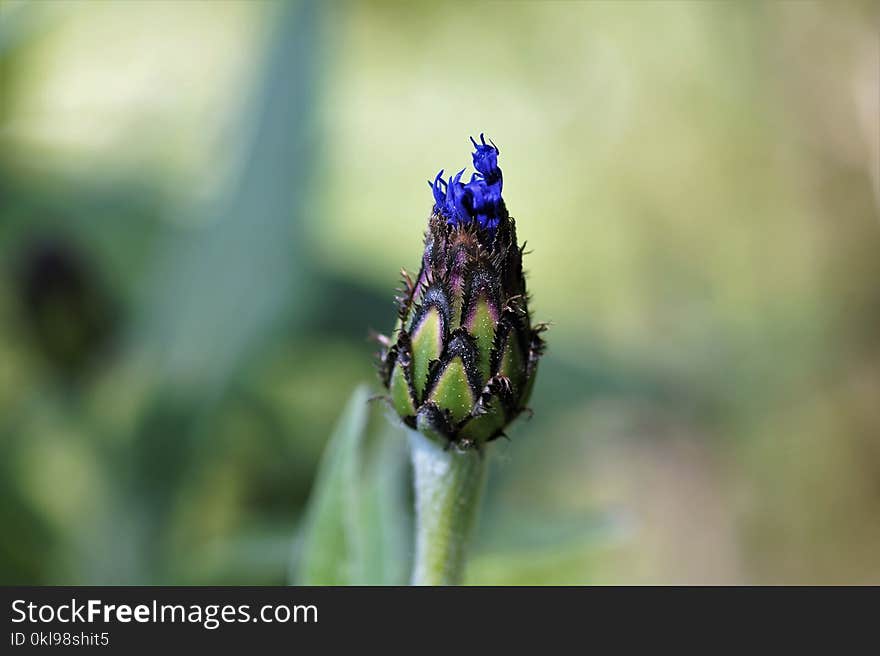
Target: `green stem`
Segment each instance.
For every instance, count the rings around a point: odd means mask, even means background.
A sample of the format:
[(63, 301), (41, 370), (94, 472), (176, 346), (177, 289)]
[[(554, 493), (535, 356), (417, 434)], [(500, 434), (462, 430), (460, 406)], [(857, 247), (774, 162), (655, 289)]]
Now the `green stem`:
[(466, 548), (476, 518), (485, 478), (486, 457), (474, 452), (461, 453), (453, 449), (445, 450), (436, 442), (415, 431), (410, 431), (409, 435), (414, 473), (416, 504), (416, 549), (412, 580), (412, 585), (458, 585), (463, 575)]

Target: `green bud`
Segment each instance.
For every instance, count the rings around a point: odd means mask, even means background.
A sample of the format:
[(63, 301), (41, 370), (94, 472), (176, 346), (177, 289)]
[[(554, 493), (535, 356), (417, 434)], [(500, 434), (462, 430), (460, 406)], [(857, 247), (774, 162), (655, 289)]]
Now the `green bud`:
[(525, 409), (544, 344), (540, 334), (545, 328), (544, 324), (532, 325), (522, 267), (522, 248), (517, 244), (514, 221), (504, 211), (496, 226), (486, 227), (477, 222), (452, 222), (436, 208), (429, 221), (421, 270), (415, 282), (405, 271), (398, 301), (398, 324), (392, 337), (383, 337), (380, 372), (392, 407), (408, 426), (461, 449), (476, 448), (503, 435), (504, 428)]

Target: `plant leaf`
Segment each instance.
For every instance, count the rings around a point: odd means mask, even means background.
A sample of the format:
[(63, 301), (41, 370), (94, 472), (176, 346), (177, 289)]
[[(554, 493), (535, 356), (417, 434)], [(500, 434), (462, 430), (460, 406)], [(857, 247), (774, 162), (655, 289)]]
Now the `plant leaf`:
[(377, 408), (368, 404), (368, 390), (363, 385), (354, 391), (326, 447), (308, 506), (296, 580), (299, 585), (380, 585), (403, 584), (408, 567), (407, 513), (404, 501), (405, 441), (400, 431), (395, 429)]
[(357, 498), (358, 505), (357, 512), (363, 537), (360, 543), (362, 547), (361, 583), (368, 585), (402, 585), (407, 582), (410, 564), (412, 528), (405, 490), (408, 483), (408, 462), (405, 437), (402, 430), (377, 410), (375, 420), (370, 424), (374, 430), (370, 431), (371, 453), (366, 455), (361, 482), (361, 491)]
[(303, 585), (349, 585), (356, 577), (358, 543), (357, 528), (352, 506), (356, 498), (360, 446), (367, 425), (368, 413), (366, 387), (358, 387), (353, 393), (328, 443), (319, 470), (306, 513), (306, 533), (300, 558), (298, 582)]

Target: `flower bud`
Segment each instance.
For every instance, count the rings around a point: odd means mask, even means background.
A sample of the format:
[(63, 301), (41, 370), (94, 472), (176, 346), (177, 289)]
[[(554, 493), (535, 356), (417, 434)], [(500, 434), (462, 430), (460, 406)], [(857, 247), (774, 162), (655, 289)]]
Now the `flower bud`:
[(499, 149), (481, 135), (480, 143), (474, 142), (473, 164), (476, 170), (469, 182), (461, 182), (463, 170), (445, 181), (441, 172), (430, 183), (435, 202), (428, 227), (420, 272), (415, 280), (403, 270), (403, 286), (397, 299), (399, 317), (392, 338), (379, 336), (383, 346), (379, 371), (393, 408), (408, 426), (462, 449), (476, 448), (503, 435), (504, 428), (525, 409), (534, 381), (537, 364), (544, 347), (540, 334), (546, 325), (532, 325), (522, 265), (523, 250), (517, 242), (514, 220), (509, 216), (502, 196), (502, 174), (497, 162)]

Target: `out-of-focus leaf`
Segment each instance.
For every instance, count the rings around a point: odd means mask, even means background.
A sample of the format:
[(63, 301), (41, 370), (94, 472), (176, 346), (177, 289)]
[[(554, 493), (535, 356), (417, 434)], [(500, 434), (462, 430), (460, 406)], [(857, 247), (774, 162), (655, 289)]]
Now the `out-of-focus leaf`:
[(221, 397), (245, 361), (267, 338), (284, 317), (290, 327), (305, 313), (304, 299), (308, 288), (304, 280), (308, 252), (303, 224), (308, 193), (307, 172), (310, 156), (319, 9), (313, 0), (296, 3), (277, 3), (272, 6), (274, 33), (254, 98), (241, 119), (232, 147), (240, 163), (239, 172), (208, 209), (204, 228), (185, 235), (169, 234), (166, 249), (161, 250), (148, 300), (135, 320), (130, 341), (155, 370), (155, 391), (149, 396), (135, 430), (129, 469), (120, 470), (132, 489), (129, 505), (141, 511), (135, 522), (144, 536), (132, 541), (136, 551), (127, 560), (139, 562), (146, 583), (168, 577), (170, 559), (161, 537), (172, 520), (170, 508), (189, 476), (199, 466), (197, 451), (201, 447), (198, 429), (211, 403)]
[(360, 493), (358, 497), (360, 529), (363, 534), (360, 571), (364, 585), (401, 585), (406, 583), (410, 566), (412, 526), (404, 492), (404, 480), (407, 470), (406, 442), (400, 430), (381, 413), (374, 410), (374, 414), (381, 415), (369, 425), (376, 427), (368, 437), (373, 437), (372, 453), (366, 456), (361, 478)]
[(310, 289), (305, 280), (309, 251), (304, 227), (312, 149), (315, 68), (317, 63), (319, 9), (313, 0), (278, 3), (273, 46), (268, 54), (257, 96), (243, 117), (233, 145), (241, 163), (239, 174), (206, 212), (210, 217), (205, 228), (184, 239), (172, 234), (162, 262), (157, 265), (158, 281), (137, 330), (148, 354), (156, 358), (166, 380), (184, 381), (207, 396), (222, 390), (237, 368), (283, 316), (290, 326), (305, 314), (305, 296)]
[(406, 519), (402, 490), (404, 440), (383, 417), (374, 417), (375, 421), (369, 421), (371, 412), (378, 412), (369, 405), (366, 387), (359, 387), (353, 394), (326, 448), (307, 511), (304, 537), (297, 570), (296, 582), (305, 585), (399, 584), (404, 581), (407, 564)]
[(306, 527), (307, 533), (300, 558), (299, 583), (306, 585), (347, 585), (357, 578), (358, 552), (362, 546), (358, 542), (357, 519), (352, 511), (356, 501), (359, 450), (367, 425), (368, 413), (366, 388), (359, 387), (352, 395), (329, 441), (321, 463), (307, 513)]
[(45, 19), (52, 13), (58, 14), (57, 3), (38, 3), (10, 2), (0, 2), (0, 57), (23, 43), (41, 29), (46, 23)]
[(599, 544), (616, 542), (628, 535), (631, 527), (631, 519), (621, 512), (611, 511), (572, 513), (540, 511), (534, 508), (528, 509), (521, 507), (511, 508), (498, 499), (486, 504), (486, 518), (481, 527), (474, 546), (477, 551), (494, 552), (508, 551), (512, 548), (519, 550), (537, 550), (558, 545), (595, 543)]

